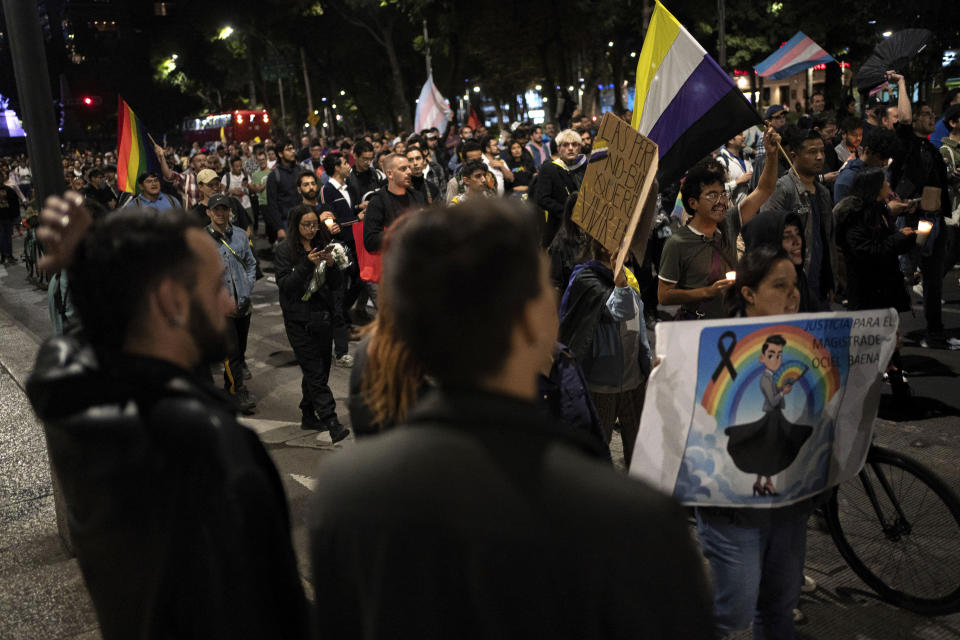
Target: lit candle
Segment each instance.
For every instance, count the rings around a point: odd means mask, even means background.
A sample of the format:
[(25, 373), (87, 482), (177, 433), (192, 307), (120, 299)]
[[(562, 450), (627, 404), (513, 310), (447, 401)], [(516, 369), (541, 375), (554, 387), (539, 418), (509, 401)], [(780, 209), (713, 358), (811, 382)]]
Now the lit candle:
[(929, 234), (932, 230), (933, 225), (930, 221), (922, 220), (918, 222), (917, 231), (920, 234)]
[(332, 228), (334, 224), (334, 220), (331, 218), (325, 218), (324, 222), (328, 228)]
[(736, 271), (728, 271), (726, 274), (726, 279), (729, 280), (735, 280), (736, 278)]

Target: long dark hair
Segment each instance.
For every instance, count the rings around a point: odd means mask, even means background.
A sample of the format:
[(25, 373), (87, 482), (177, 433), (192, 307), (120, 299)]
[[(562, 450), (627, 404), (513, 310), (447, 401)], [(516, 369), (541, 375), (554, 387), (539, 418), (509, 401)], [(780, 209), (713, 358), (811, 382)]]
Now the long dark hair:
[(854, 178), (849, 197), (857, 199), (852, 201), (855, 205), (839, 213), (837, 218), (838, 242), (842, 248), (846, 243), (846, 230), (850, 224), (855, 224), (859, 219), (868, 226), (874, 227), (880, 224), (880, 218), (887, 210), (887, 205), (877, 200), (886, 179), (886, 174), (882, 168), (866, 168), (858, 173)]
[(876, 202), (886, 178), (885, 171), (881, 168), (866, 168), (855, 175), (849, 195), (859, 198), (865, 204)]
[(765, 244), (752, 249), (745, 254), (737, 266), (735, 283), (727, 290), (724, 301), (729, 316), (744, 315), (748, 304), (741, 291), (744, 286), (756, 290), (773, 266), (782, 260), (790, 260), (788, 253), (781, 245)]
[[(304, 216), (310, 213), (316, 214), (319, 222), (319, 215), (311, 205), (302, 204), (292, 208), (288, 215), (287, 232), (287, 240), (294, 249), (302, 246), (302, 237), (299, 231), (299, 226), (301, 221)], [(313, 240), (314, 246), (323, 247), (327, 245), (331, 239), (331, 235), (325, 224), (321, 223), (318, 225), (317, 234)]]

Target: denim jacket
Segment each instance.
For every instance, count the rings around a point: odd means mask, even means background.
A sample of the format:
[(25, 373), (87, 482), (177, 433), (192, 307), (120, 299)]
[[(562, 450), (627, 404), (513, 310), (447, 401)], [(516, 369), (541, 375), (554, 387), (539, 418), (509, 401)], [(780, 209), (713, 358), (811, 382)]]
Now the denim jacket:
[(817, 197), (821, 216), (822, 231), (825, 242), (822, 251), (827, 260), (832, 281), (827, 287), (836, 290), (838, 283), (840, 259), (835, 237), (835, 228), (832, 197), (829, 190), (819, 182), (815, 182), (815, 196), (809, 193), (797, 175), (791, 170), (778, 179), (774, 192), (760, 210), (760, 214), (770, 211), (780, 211), (793, 212), (799, 215), (804, 226), (805, 243), (806, 249), (804, 267), (805, 272), (810, 273), (810, 261), (814, 252), (810, 249), (814, 242), (821, 243), (821, 238), (813, 238), (814, 230), (809, 218), (812, 210), (811, 197)]
[(227, 224), (224, 235), (220, 233), (211, 225), (206, 226), (206, 230), (214, 239), (220, 257), (225, 267), (223, 275), (223, 282), (225, 287), (230, 293), (239, 308), (247, 307), (249, 314), (249, 302), (252, 289), (255, 282), (256, 262), (246, 234), (242, 229)]

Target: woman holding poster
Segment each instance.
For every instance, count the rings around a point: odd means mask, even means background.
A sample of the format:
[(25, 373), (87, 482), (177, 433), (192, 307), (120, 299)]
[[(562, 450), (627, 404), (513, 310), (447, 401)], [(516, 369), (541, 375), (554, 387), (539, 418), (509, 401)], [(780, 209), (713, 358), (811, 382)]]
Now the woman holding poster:
[(629, 467), (640, 422), (644, 399), (645, 385), (651, 366), (650, 350), (644, 321), (643, 304), (635, 284), (630, 284), (626, 268), (622, 267), (617, 274), (613, 272), (615, 258), (595, 239), (589, 237), (580, 263), (574, 268), (560, 305), (560, 341), (569, 348), (582, 368), (608, 446), (617, 421), (619, 421), (625, 462)]
[[(721, 638), (754, 624), (754, 638), (788, 640), (794, 637), (794, 612), (803, 580), (807, 520), (819, 498), (812, 498), (792, 505), (765, 509), (713, 507), (696, 507), (698, 537), (705, 556), (709, 562), (713, 581), (716, 634)], [(780, 246), (762, 245), (747, 253), (738, 266), (736, 281), (726, 297), (735, 317), (755, 317), (797, 313), (800, 300), (796, 270), (787, 252)], [(747, 467), (751, 474), (773, 475), (792, 463), (798, 445), (808, 437), (810, 428), (787, 423), (780, 412), (783, 399), (793, 388), (789, 383), (781, 384), (769, 376), (761, 378), (765, 399), (765, 416), (755, 424), (730, 428), (750, 432), (730, 435), (730, 454), (738, 468)], [(766, 337), (761, 359), (769, 355), (770, 363), (764, 370), (778, 369), (777, 353), (783, 351), (786, 341), (782, 335)], [(758, 479), (753, 488), (760, 500), (775, 493), (768, 476), (764, 484)], [(753, 440), (734, 436), (758, 435)]]

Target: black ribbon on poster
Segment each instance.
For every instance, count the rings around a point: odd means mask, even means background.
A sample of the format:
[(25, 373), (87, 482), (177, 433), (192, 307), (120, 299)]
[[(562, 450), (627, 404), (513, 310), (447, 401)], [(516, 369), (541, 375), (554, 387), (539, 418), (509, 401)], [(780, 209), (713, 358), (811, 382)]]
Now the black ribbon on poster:
[[(732, 379), (737, 378), (737, 372), (730, 358), (737, 343), (736, 333), (730, 331), (726, 331), (719, 337), (717, 345), (721, 360), (716, 369), (713, 373), (711, 379), (715, 382), (725, 368), (729, 371)], [(729, 344), (725, 345), (725, 340), (729, 340)]]

